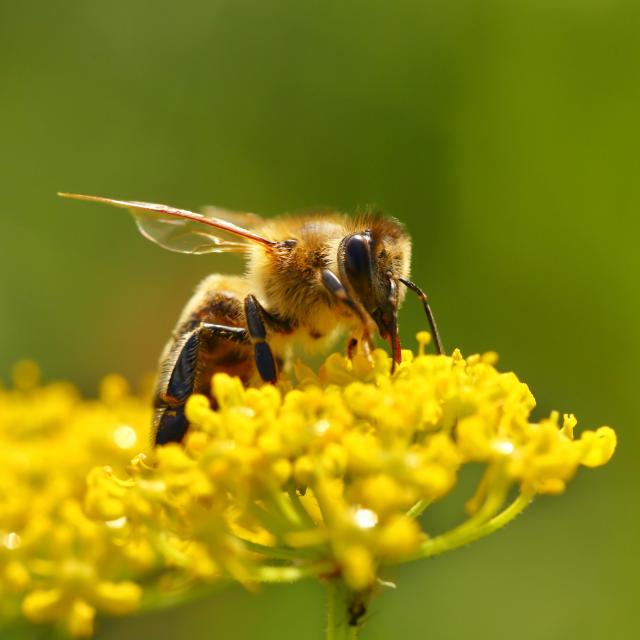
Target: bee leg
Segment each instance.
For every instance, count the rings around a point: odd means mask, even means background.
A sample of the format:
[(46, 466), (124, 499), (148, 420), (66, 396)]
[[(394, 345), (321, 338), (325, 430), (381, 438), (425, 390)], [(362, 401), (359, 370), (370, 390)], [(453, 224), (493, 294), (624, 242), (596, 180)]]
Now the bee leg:
[(352, 360), (355, 353), (358, 345), (358, 341), (357, 338), (352, 338), (348, 341), (347, 348), (347, 357)]
[(428, 320), (436, 349), (436, 353), (439, 355), (444, 353), (444, 349), (442, 343), (427, 296), (415, 283), (403, 278), (398, 278), (399, 281), (418, 296), (422, 302), (424, 310)]
[[(362, 344), (364, 354), (369, 358), (372, 343), (371, 336), (371, 321), (363, 313), (360, 307), (355, 303), (338, 277), (330, 269), (324, 269), (321, 273), (321, 281), (324, 287), (339, 301), (348, 307), (358, 318), (361, 322), (363, 327)], [(351, 357), (352, 350), (357, 344), (352, 346), (351, 341), (348, 346), (349, 357)]]
[(233, 327), (208, 323), (201, 323), (186, 338), (174, 363), (165, 389), (157, 395), (155, 405), (156, 411), (154, 444), (159, 445), (182, 441), (188, 427), (188, 423), (184, 411), (185, 404), (188, 398), (193, 392), (197, 374), (200, 348), (203, 340), (210, 338), (217, 338), (240, 342), (247, 342), (247, 331), (240, 327)]
[(250, 339), (254, 346), (254, 351), (256, 367), (261, 378), (266, 382), (275, 383), (277, 379), (277, 369), (275, 360), (271, 348), (266, 340), (267, 336), (264, 318), (266, 312), (257, 300), (254, 295), (247, 295), (244, 300), (244, 308), (248, 334)]
[(324, 269), (321, 273), (321, 281), (324, 287), (338, 300), (344, 304), (364, 323), (366, 322), (365, 318), (361, 310), (349, 295), (346, 289), (338, 277), (329, 269)]

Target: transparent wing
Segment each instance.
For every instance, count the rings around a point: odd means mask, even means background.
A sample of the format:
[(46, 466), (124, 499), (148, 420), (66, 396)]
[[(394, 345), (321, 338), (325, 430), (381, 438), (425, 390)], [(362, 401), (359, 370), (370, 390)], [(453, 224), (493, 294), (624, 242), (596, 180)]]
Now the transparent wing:
[(249, 243), (241, 241), (227, 240), (220, 234), (211, 234), (200, 221), (169, 216), (141, 209), (130, 209), (139, 230), (144, 237), (169, 250), (182, 253), (197, 254), (235, 252), (247, 251), (250, 247)]
[[(267, 246), (274, 246), (273, 242), (235, 224), (231, 221), (213, 216), (196, 213), (159, 204), (119, 200), (108, 198), (75, 194), (59, 193), (63, 197), (103, 203), (127, 209), (131, 212), (142, 235), (166, 249), (183, 253), (198, 254), (248, 251), (250, 241)], [(225, 211), (218, 209), (214, 210), (224, 215)]]
[(249, 212), (244, 212), (232, 211), (209, 205), (202, 208), (202, 212), (205, 217), (212, 218), (220, 218), (239, 226), (248, 229), (253, 229), (258, 228), (265, 223), (265, 219), (257, 214)]

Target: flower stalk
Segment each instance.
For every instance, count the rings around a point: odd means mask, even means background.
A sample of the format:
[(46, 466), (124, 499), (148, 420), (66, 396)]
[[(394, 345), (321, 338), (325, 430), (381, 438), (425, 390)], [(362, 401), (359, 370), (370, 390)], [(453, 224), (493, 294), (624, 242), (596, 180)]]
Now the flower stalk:
[(334, 578), (325, 581), (326, 597), (327, 602), (326, 609), (326, 627), (325, 640), (357, 640), (363, 622), (358, 619), (358, 611), (353, 610), (354, 604), (354, 597), (341, 579)]

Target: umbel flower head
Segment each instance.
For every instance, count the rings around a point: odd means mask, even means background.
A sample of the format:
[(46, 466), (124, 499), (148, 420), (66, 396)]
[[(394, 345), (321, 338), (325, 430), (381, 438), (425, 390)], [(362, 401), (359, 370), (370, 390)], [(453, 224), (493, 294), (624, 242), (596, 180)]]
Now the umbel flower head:
[[(291, 377), (278, 385), (245, 389), (237, 379), (216, 373), (211, 386), (219, 407), (213, 410), (207, 397), (194, 395), (186, 405), (190, 428), (183, 444), (163, 446), (152, 452), (147, 447), (149, 415), (146, 400), (130, 395), (121, 378), (107, 378), (99, 401), (84, 401), (67, 385), (38, 386), (29, 366), (19, 373), (16, 390), (0, 392), (1, 469), (0, 474), (0, 568), (3, 614), (10, 617), (20, 611), (32, 622), (57, 622), (75, 636), (91, 635), (95, 613), (122, 614), (200, 590), (229, 578), (251, 587), (262, 582), (289, 582), (311, 577), (344, 585), (351, 624), (359, 623), (359, 611), (383, 582), (391, 565), (427, 557), (464, 545), (498, 529), (523, 510), (535, 494), (560, 494), (579, 466), (596, 467), (608, 462), (617, 442), (612, 428), (604, 427), (575, 436), (576, 419), (570, 415), (531, 420), (535, 401), (527, 386), (512, 373), (501, 373), (495, 368), (496, 354), (435, 356), (423, 353), (430, 336), (421, 332), (419, 353), (403, 352), (403, 362), (392, 374), (388, 354), (376, 349), (371, 358), (330, 355), (317, 373), (298, 363)], [(453, 529), (433, 535), (426, 508), (446, 496), (455, 485), (462, 466), (472, 463), (483, 468), (481, 480), (466, 504), (468, 518)]]

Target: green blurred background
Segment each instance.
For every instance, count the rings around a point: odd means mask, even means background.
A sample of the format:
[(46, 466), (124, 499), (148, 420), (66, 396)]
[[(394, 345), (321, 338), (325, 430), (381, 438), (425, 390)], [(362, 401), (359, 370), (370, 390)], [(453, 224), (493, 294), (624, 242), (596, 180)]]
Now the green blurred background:
[[(515, 370), (534, 389), (540, 416), (554, 409), (576, 412), (585, 428), (608, 423), (618, 428), (620, 449), (608, 468), (580, 473), (564, 497), (541, 499), (507, 530), (466, 549), (396, 571), (398, 589), (377, 600), (363, 638), (496, 639), (637, 638), (640, 588), (639, 440), (635, 410), (640, 354), (638, 315), (640, 168), (640, 4), (635, 0), (424, 0), (312, 2), (297, 0), (111, 0), (107, 3), (68, 0), (19, 2), (0, 1), (0, 377), (7, 378), (12, 362), (28, 355), (41, 363), (48, 378), (69, 378), (92, 394), (102, 374), (118, 370), (134, 381), (151, 368), (190, 290), (206, 272), (241, 269), (237, 259), (173, 255), (143, 241), (124, 212), (55, 198), (58, 189), (160, 202), (188, 208), (210, 203), (272, 215), (323, 204), (350, 211), (372, 202), (406, 222), (415, 239), (414, 278), (429, 292), (446, 344), (469, 352), (499, 350), (502, 368)], [(265, 589), (257, 596), (232, 587), (211, 600), (155, 616), (103, 622), (98, 639), (135, 638), (322, 638), (322, 589), (312, 584)], [(403, 334), (410, 337), (424, 322), (417, 302), (409, 299), (402, 314)], [(434, 525), (458, 514), (434, 511)]]

